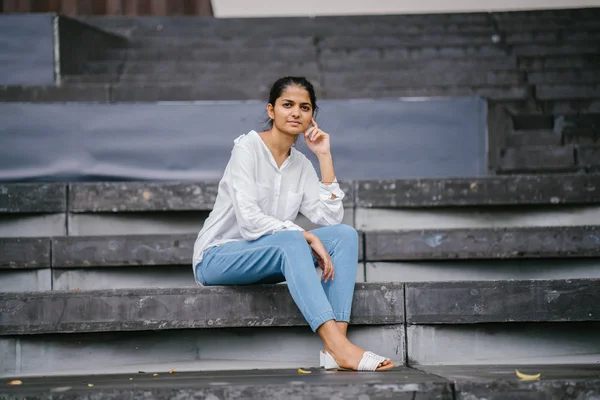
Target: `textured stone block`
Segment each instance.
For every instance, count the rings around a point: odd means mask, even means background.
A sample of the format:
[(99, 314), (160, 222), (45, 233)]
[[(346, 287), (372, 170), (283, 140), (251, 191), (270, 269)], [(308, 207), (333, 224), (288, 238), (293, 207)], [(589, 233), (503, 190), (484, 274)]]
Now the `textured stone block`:
[(539, 100), (549, 100), (572, 99), (596, 99), (600, 98), (600, 85), (596, 84), (596, 85), (585, 84), (581, 85), (571, 84), (540, 84), (536, 86), (536, 95)]
[(74, 85), (56, 86), (52, 85), (38, 86), (0, 86), (0, 102), (69, 102), (78, 101), (109, 102), (109, 89), (107, 85), (99, 84), (95, 85), (89, 84), (84, 85)]
[[(190, 234), (148, 235), (106, 236), (69, 236), (52, 238), (52, 267), (57, 268), (113, 267), (126, 266), (144, 266), (191, 265), (193, 248), (198, 233)], [(359, 251), (358, 260), (362, 261), (364, 257), (364, 248), (363, 233), (359, 231)], [(4, 239), (8, 241), (13, 239)]]
[[(193, 183), (171, 182), (101, 182), (97, 183), (77, 183), (69, 185), (69, 211), (74, 213), (105, 212), (194, 211), (211, 211), (216, 200), (218, 189), (218, 182), (203, 182)], [(340, 182), (341, 189), (345, 192), (344, 206), (353, 206), (354, 196), (353, 183), (349, 181)]]
[(467, 178), (433, 179), (379, 180), (357, 182), (357, 207), (403, 208), (418, 207), (485, 205), (567, 204), (600, 204), (600, 175), (515, 175), (506, 176)]
[(547, 146), (541, 146), (518, 148), (508, 148), (502, 149), (499, 172), (509, 173), (528, 172), (545, 172), (552, 171), (559, 172), (576, 171), (578, 168), (575, 163), (575, 152), (573, 146), (568, 145), (563, 147)]
[(407, 323), (416, 324), (449, 324), (507, 322), (559, 322), (582, 321), (600, 321), (600, 279), (582, 279), (578, 280), (551, 280), (497, 281), (418, 282), (406, 284), (406, 313)]
[(46, 268), (50, 267), (50, 238), (0, 238), (0, 269), (7, 268)]
[(600, 167), (600, 146), (590, 146), (588, 147), (581, 147), (577, 150), (578, 152), (578, 160), (580, 165), (585, 166), (591, 168), (595, 168)]
[(567, 258), (596, 257), (600, 256), (600, 226), (573, 226), (571, 227), (537, 227), (515, 228), (471, 229), (427, 230), (417, 231), (382, 231), (366, 232), (366, 261), (387, 260), (422, 260), (445, 259), (500, 259), (523, 258)]
[(66, 185), (55, 183), (15, 183), (13, 184), (0, 184), (0, 213), (60, 213), (66, 211)]
[[(3, 295), (0, 299), (0, 335), (82, 332), (231, 327), (298, 326), (307, 324), (290, 295), (287, 287), (283, 285), (249, 285), (229, 287), (221, 286), (188, 289), (147, 289), (76, 292), (16, 293)], [(357, 284), (355, 288), (351, 320), (352, 324), (398, 324), (404, 321), (403, 284), (386, 283), (388, 284)]]
[(506, 137), (506, 142), (508, 147), (520, 148), (520, 147), (543, 146), (560, 146), (562, 143), (562, 136), (560, 132), (549, 130), (524, 130), (513, 132)]
[(197, 234), (186, 234), (174, 235), (140, 235), (118, 236), (72, 237), (57, 237), (52, 239), (52, 264), (54, 268), (93, 267), (109, 267), (143, 265), (182, 265), (191, 264), (192, 260), (193, 247)]
[(182, 183), (154, 182), (101, 182), (97, 183), (77, 183), (69, 185), (69, 212), (120, 212), (143, 211), (176, 211), (211, 210), (216, 199), (218, 182)]

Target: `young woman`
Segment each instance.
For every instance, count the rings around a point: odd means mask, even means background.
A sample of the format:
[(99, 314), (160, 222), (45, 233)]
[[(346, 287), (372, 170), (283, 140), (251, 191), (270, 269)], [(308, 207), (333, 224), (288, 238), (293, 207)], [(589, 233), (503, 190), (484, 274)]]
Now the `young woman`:
[[(395, 367), (391, 360), (366, 351), (352, 344), (345, 336), (350, 317), (358, 257), (358, 235), (354, 228), (342, 224), (344, 195), (337, 182), (333, 168), (329, 135), (320, 129), (314, 119), (317, 109), (316, 98), (312, 84), (302, 77), (284, 77), (275, 82), (271, 88), (267, 108), (270, 128), (263, 132), (252, 131), (235, 139), (230, 159), (219, 185), (216, 203), (195, 243), (193, 264), (196, 281), (201, 285), (236, 285), (286, 282), (292, 297), (312, 329), (322, 338), (326, 351), (321, 351), (321, 365), (327, 368), (343, 368), (357, 370), (384, 370)], [(303, 136), (309, 149), (316, 154), (320, 165), (321, 181), (310, 161), (293, 147), (299, 136)], [(293, 222), (299, 211), (314, 223), (326, 226), (310, 231), (305, 231)], [(323, 271), (320, 279), (317, 273), (317, 266)]]

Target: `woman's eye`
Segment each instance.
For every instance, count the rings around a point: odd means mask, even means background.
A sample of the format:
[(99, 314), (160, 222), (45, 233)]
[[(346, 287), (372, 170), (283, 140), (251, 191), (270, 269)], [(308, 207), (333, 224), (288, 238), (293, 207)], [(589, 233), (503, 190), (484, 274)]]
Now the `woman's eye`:
[(304, 106), (301, 108), (305, 111), (309, 111), (311, 109), (307, 106)]
[(288, 103), (284, 103), (283, 105), (284, 107), (288, 107), (291, 105)]

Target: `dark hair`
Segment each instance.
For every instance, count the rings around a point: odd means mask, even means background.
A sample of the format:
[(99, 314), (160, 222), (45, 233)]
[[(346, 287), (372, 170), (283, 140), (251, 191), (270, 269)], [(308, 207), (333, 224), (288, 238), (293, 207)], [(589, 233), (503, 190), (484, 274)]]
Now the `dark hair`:
[[(289, 86), (298, 86), (303, 88), (308, 92), (313, 110), (313, 118), (316, 118), (318, 107), (316, 103), (316, 97), (313, 85), (304, 77), (287, 76), (279, 79), (272, 84), (269, 94), (268, 104), (275, 106), (276, 101)], [(272, 129), (273, 121), (267, 114), (267, 118), (265, 122), (267, 125), (267, 129)]]

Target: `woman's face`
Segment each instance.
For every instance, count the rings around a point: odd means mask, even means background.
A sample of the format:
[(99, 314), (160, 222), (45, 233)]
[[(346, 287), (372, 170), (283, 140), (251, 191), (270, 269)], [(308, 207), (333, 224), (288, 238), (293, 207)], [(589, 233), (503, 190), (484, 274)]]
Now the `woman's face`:
[(313, 109), (308, 91), (301, 87), (293, 85), (287, 87), (276, 101), (274, 107), (269, 103), (268, 108), (269, 115), (273, 120), (273, 124), (278, 130), (282, 132), (296, 135), (304, 132), (307, 130), (313, 116)]

